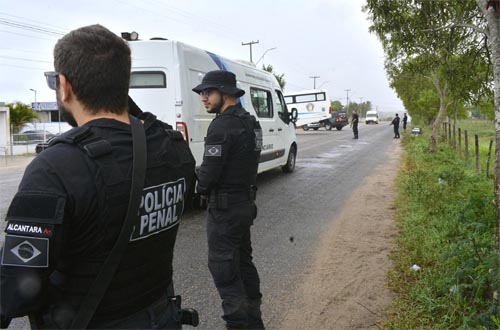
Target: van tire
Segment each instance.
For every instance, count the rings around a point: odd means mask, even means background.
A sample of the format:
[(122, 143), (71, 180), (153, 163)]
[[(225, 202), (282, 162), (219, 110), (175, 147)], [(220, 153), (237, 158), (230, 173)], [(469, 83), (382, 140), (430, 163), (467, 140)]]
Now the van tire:
[(309, 129), (310, 128), (306, 125), (303, 125), (302, 128), (304, 131), (308, 131)]
[(282, 167), (282, 171), (285, 173), (290, 173), (294, 171), (296, 160), (296, 147), (292, 145), (290, 148), (287, 160), (287, 163), (283, 166)]

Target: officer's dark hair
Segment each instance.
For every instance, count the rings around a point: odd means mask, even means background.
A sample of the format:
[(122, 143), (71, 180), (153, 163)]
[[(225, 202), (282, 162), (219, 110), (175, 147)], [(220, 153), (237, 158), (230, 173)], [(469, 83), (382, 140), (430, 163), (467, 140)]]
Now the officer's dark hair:
[(125, 112), (127, 108), (131, 63), (131, 51), (125, 41), (101, 25), (90, 25), (70, 32), (58, 41), (54, 49), (54, 62), (55, 70), (66, 77), (70, 84), (75, 95), (88, 111), (95, 114), (104, 109), (110, 112), (118, 114)]

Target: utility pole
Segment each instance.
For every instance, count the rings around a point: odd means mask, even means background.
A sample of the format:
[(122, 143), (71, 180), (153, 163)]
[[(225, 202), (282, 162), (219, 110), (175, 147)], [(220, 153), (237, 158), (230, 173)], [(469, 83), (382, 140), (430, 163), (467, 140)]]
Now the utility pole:
[(347, 111), (349, 107), (349, 96), (348, 96), (350, 89), (347, 89), (345, 90), (347, 94), (346, 109)]
[(363, 104), (362, 100), (363, 102), (363, 97), (360, 97), (360, 111), (363, 118), (364, 116), (363, 114), (364, 110)]
[(320, 76), (310, 76), (309, 78), (315, 79), (314, 80), (313, 87), (314, 85), (313, 89), (316, 89), (316, 79), (320, 78)]
[(253, 62), (252, 55), (252, 45), (254, 44), (258, 44), (259, 42), (259, 40), (255, 41), (252, 41), (247, 43), (243, 43), (242, 41), (242, 46), (246, 46), (249, 45), (250, 47), (250, 62), (254, 63)]

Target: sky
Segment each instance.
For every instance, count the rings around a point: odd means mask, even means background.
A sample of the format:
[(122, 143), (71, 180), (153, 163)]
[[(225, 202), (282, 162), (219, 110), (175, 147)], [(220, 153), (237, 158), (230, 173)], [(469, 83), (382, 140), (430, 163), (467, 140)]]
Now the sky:
[(366, 13), (361, 12), (364, 0), (256, 0), (249, 1), (221, 0), (73, 0), (0, 0), (0, 102), (8, 103), (18, 101), (28, 104), (35, 101), (35, 94), (38, 102), (55, 102), (55, 93), (46, 86), (43, 71), (53, 71), (53, 48), (58, 39), (70, 31), (80, 27), (98, 23), (116, 33), (137, 31), (140, 39), (162, 37), (179, 41), (210, 51), (227, 58), (250, 60), (250, 48), (241, 44), (256, 41), (260, 42), (252, 46), (252, 58), (259, 66), (271, 64), (277, 73), (283, 74), (286, 82), (285, 93), (317, 88), (327, 89), (331, 100), (339, 100), (344, 106), (348, 95), (350, 103), (370, 101), (375, 109), (382, 112), (405, 112), (402, 103), (389, 85), (384, 68), (384, 54), (381, 45), (376, 36), (368, 31), (370, 23)]

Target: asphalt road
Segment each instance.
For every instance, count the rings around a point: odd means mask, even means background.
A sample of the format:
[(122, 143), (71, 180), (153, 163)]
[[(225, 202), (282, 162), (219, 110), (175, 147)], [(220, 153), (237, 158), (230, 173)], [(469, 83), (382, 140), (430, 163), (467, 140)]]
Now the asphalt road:
[[(346, 126), (342, 131), (332, 130), (307, 131), (297, 130), (298, 152), (295, 172), (286, 175), (278, 169), (263, 173), (258, 178), (257, 204), (259, 209), (252, 231), (254, 259), (261, 277), (261, 288), (264, 295), (263, 312), (264, 322), (269, 329), (278, 329), (287, 310), (294, 304), (297, 292), (303, 278), (308, 274), (312, 256), (317, 246), (319, 234), (331, 223), (353, 191), (374, 168), (386, 159), (387, 154), (394, 143), (392, 129), (387, 121), (376, 125), (359, 125), (359, 140), (352, 139), (352, 131)], [(174, 265), (174, 281), (176, 293), (183, 295), (183, 307), (192, 307), (200, 312), (200, 329), (222, 329), (220, 300), (208, 271), (204, 213), (200, 211), (189, 214), (183, 218), (177, 238)], [(24, 170), (24, 166), (4, 167), (0, 166), (0, 217), (3, 219)], [(17, 320), (11, 328), (27, 328), (22, 320)], [(3, 222), (0, 226), (2, 230), (0, 241), (3, 241)]]

